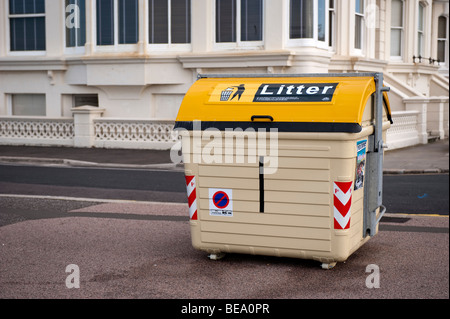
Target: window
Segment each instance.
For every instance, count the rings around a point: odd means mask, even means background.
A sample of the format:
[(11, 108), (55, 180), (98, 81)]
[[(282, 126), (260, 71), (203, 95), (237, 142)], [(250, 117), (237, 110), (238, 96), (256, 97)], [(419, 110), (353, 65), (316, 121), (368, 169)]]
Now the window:
[(236, 42), (236, 0), (216, 0), (216, 42)]
[(241, 41), (262, 41), (262, 30), (263, 26), (262, 24), (263, 8), (263, 4), (262, 0), (241, 0), (241, 20), (240, 27)]
[(391, 5), (391, 36), (390, 53), (391, 57), (401, 57), (403, 53), (402, 51), (403, 41), (404, 9), (404, 1), (400, 0), (392, 0)]
[(326, 15), (325, 0), (318, 0), (318, 30), (317, 28), (318, 36), (318, 40), (321, 41), (325, 41), (326, 27)]
[(424, 24), (425, 26), (424, 20), (425, 16), (424, 15), (424, 5), (423, 3), (419, 3), (418, 12), (418, 18), (417, 39), (417, 55), (419, 56), (423, 56), (424, 52)]
[(11, 104), (11, 114), (14, 116), (46, 116), (46, 99), (45, 94), (12, 94), (10, 102)]
[(139, 29), (138, 25), (139, 21), (138, 10), (138, 0), (97, 0), (96, 12), (97, 22), (97, 45), (136, 44), (138, 41)]
[(98, 95), (96, 94), (75, 94), (72, 96), (73, 100), (72, 103), (73, 107), (85, 106), (86, 105), (98, 107), (99, 105), (98, 99)]
[(447, 59), (446, 58), (448, 55), (448, 41), (447, 37), (448, 37), (447, 31), (448, 27), (448, 19), (444, 16), (440, 16), (438, 19), (438, 25), (437, 54), (437, 58), (439, 62), (445, 64)]
[(65, 0), (65, 9), (66, 45), (67, 48), (73, 48), (84, 47), (86, 40), (86, 11), (85, 0)]
[(46, 50), (45, 19), (45, 0), (9, 0), (10, 41), (10, 51), (42, 51)]
[(149, 0), (149, 38), (148, 40), (150, 44), (183, 44), (190, 43), (191, 39), (191, 0)]
[[(289, 39), (295, 40), (290, 42), (295, 45), (298, 39), (302, 39), (303, 43), (302, 44), (308, 45), (315, 42), (318, 46), (328, 46), (332, 41), (334, 10), (334, 1), (318, 0), (291, 0), (290, 3), (289, 30)], [(309, 39), (307, 44), (304, 39)]]
[(216, 43), (224, 43), (235, 42), (239, 43), (246, 42), (259, 42), (263, 40), (263, 0), (216, 0)]
[(365, 23), (364, 22), (364, 0), (355, 0), (355, 38), (354, 45), (355, 49), (357, 49), (362, 50), (363, 46), (363, 39)]
[(290, 39), (305, 38), (313, 38), (314, 22), (314, 5), (313, 0), (291, 0), (290, 5)]
[(335, 31), (334, 33), (335, 27), (335, 15), (336, 15), (335, 11), (335, 7), (334, 0), (329, 0), (329, 9), (328, 13), (329, 17), (328, 24), (328, 33), (329, 35), (328, 44), (330, 47), (334, 47), (335, 39)]

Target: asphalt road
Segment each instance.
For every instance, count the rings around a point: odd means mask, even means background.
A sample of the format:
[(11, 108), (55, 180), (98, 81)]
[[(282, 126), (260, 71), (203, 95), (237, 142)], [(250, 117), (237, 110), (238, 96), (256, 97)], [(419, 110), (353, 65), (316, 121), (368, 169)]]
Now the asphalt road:
[(0, 165), (0, 193), (35, 195), (64, 196), (87, 198), (118, 199), (146, 201), (177, 202), (186, 203), (186, 193), (184, 177), (183, 173), (179, 171), (161, 170), (106, 169), (96, 168), (74, 168), (16, 165)]
[[(183, 172), (179, 171), (163, 170), (104, 169), (92, 168), (73, 168), (32, 166), (0, 165), (0, 193), (39, 195), (67, 196), (76, 197), (152, 201), (185, 203), (187, 199)], [(383, 178), (383, 202), (389, 213), (436, 214), (449, 215), (449, 174), (414, 174), (410, 175), (388, 175)]]
[[(272, 305), (272, 300), (284, 299), (293, 301), (287, 304), (289, 310), (322, 304), (301, 302), (302, 299), (338, 300), (343, 299), (448, 299), (448, 265), (449, 255), (448, 218), (390, 214), (388, 221), (382, 223), (380, 232), (343, 262), (331, 270), (322, 270), (319, 262), (277, 257), (230, 254), (220, 261), (210, 261), (204, 252), (196, 251), (191, 244), (187, 205), (175, 203), (106, 202), (14, 197), (0, 197), (1, 222), (0, 227), (0, 299), (141, 299), (154, 300), (143, 305), (151, 309), (166, 310), (166, 314), (179, 319), (182, 306), (211, 304), (223, 307), (223, 299), (232, 302), (247, 302), (262, 301)], [(68, 265), (76, 265), (79, 270), (79, 288), (66, 285), (72, 270), (67, 271)], [(370, 288), (370, 275), (374, 266), (379, 268), (379, 288)], [(178, 300), (174, 304), (160, 299)]]
[(449, 215), (449, 174), (414, 174), (412, 175), (388, 175), (383, 177), (383, 202), (386, 207), (388, 212), (393, 213), (422, 214), (432, 214)]
[[(183, 307), (210, 305), (217, 307), (214, 317), (225, 314), (226, 303), (268, 303), (273, 318), (279, 318), (281, 312), (311, 305), (317, 310), (325, 300), (356, 299), (449, 299), (449, 254), (448, 217), (436, 215), (448, 213), (448, 175), (410, 176), (390, 176), (384, 179), (385, 194), (384, 200), (389, 212), (380, 224), (380, 232), (343, 262), (331, 270), (321, 270), (319, 262), (277, 257), (230, 254), (220, 261), (210, 261), (204, 252), (194, 250), (191, 242), (183, 172), (98, 169), (79, 169), (55, 167), (30, 167), (10, 165), (0, 165), (0, 223), (0, 299), (18, 298), (45, 299), (138, 299), (154, 300), (144, 305), (150, 309), (165, 310), (167, 316), (183, 318)], [(73, 273), (67, 266), (78, 266), (79, 288), (68, 285), (67, 281)], [(379, 269), (379, 288), (370, 287), (372, 270)], [(299, 299), (319, 299), (322, 303), (300, 303)], [(270, 317), (259, 314), (258, 318)]]
[(183, 173), (179, 171), (161, 170), (106, 169), (100, 168), (76, 168), (56, 167), (13, 165), (0, 165), (0, 180), (7, 182), (47, 185), (79, 187), (143, 190), (173, 192), (185, 191), (185, 186), (183, 180)]

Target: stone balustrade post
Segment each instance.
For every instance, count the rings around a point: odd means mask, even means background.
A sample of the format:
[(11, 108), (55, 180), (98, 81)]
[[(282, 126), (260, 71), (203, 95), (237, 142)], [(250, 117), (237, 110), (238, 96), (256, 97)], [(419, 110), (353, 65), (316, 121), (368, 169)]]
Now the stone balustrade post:
[(428, 98), (418, 97), (413, 97), (409, 98), (402, 99), (405, 105), (405, 111), (419, 111), (418, 118), (418, 135), (420, 144), (428, 144), (427, 121), (427, 108), (429, 100)]
[(101, 117), (105, 109), (92, 106), (87, 105), (76, 107), (71, 109), (74, 119), (74, 147), (80, 147), (89, 148), (94, 146), (95, 136), (94, 119)]

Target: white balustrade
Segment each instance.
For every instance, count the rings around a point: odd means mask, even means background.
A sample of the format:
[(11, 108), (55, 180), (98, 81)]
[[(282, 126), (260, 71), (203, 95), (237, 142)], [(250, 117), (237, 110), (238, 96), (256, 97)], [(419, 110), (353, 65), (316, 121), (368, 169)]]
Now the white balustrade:
[(118, 148), (140, 148), (163, 149), (170, 149), (178, 139), (177, 133), (173, 131), (174, 121), (165, 120), (114, 119), (110, 118), (99, 118), (94, 120), (95, 136), (95, 147)]
[(73, 118), (58, 118), (36, 117), (0, 117), (0, 143), (3, 144), (15, 145), (13, 144), (46, 145), (73, 146), (74, 130)]
[(386, 142), (388, 146), (388, 150), (410, 146), (420, 144), (419, 135), (419, 111), (399, 111), (397, 112), (392, 112), (393, 123), (387, 132)]
[[(0, 144), (7, 145), (73, 146), (78, 147), (115, 148), (142, 149), (170, 149), (178, 140), (178, 133), (173, 131), (174, 121), (153, 119), (146, 120), (138, 119), (126, 119), (91, 117), (86, 124), (79, 119), (69, 118), (23, 117), (13, 116), (15, 117), (0, 117)], [(423, 143), (422, 135), (427, 135), (422, 128), (420, 110), (392, 112), (393, 123), (387, 132), (387, 138), (388, 150), (406, 147)], [(448, 114), (444, 126), (448, 133)], [(76, 117), (83, 113), (79, 110), (74, 116)], [(83, 142), (77, 144), (77, 140)]]

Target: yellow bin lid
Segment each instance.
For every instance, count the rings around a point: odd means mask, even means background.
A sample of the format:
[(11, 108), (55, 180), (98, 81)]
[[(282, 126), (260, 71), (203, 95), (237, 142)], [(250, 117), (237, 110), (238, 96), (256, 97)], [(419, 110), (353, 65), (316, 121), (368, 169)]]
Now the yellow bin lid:
[[(175, 128), (195, 129), (194, 122), (199, 121), (200, 129), (215, 128), (222, 130), (229, 128), (276, 128), (280, 131), (291, 132), (347, 132), (356, 133), (361, 131), (361, 123), (365, 106), (371, 95), (376, 91), (374, 76), (357, 74), (353, 76), (349, 74), (314, 76), (303, 75), (293, 76), (253, 76), (249, 75), (200, 77), (190, 88), (182, 101), (176, 121)], [(386, 112), (390, 120), (390, 109), (387, 94), (383, 92)]]

